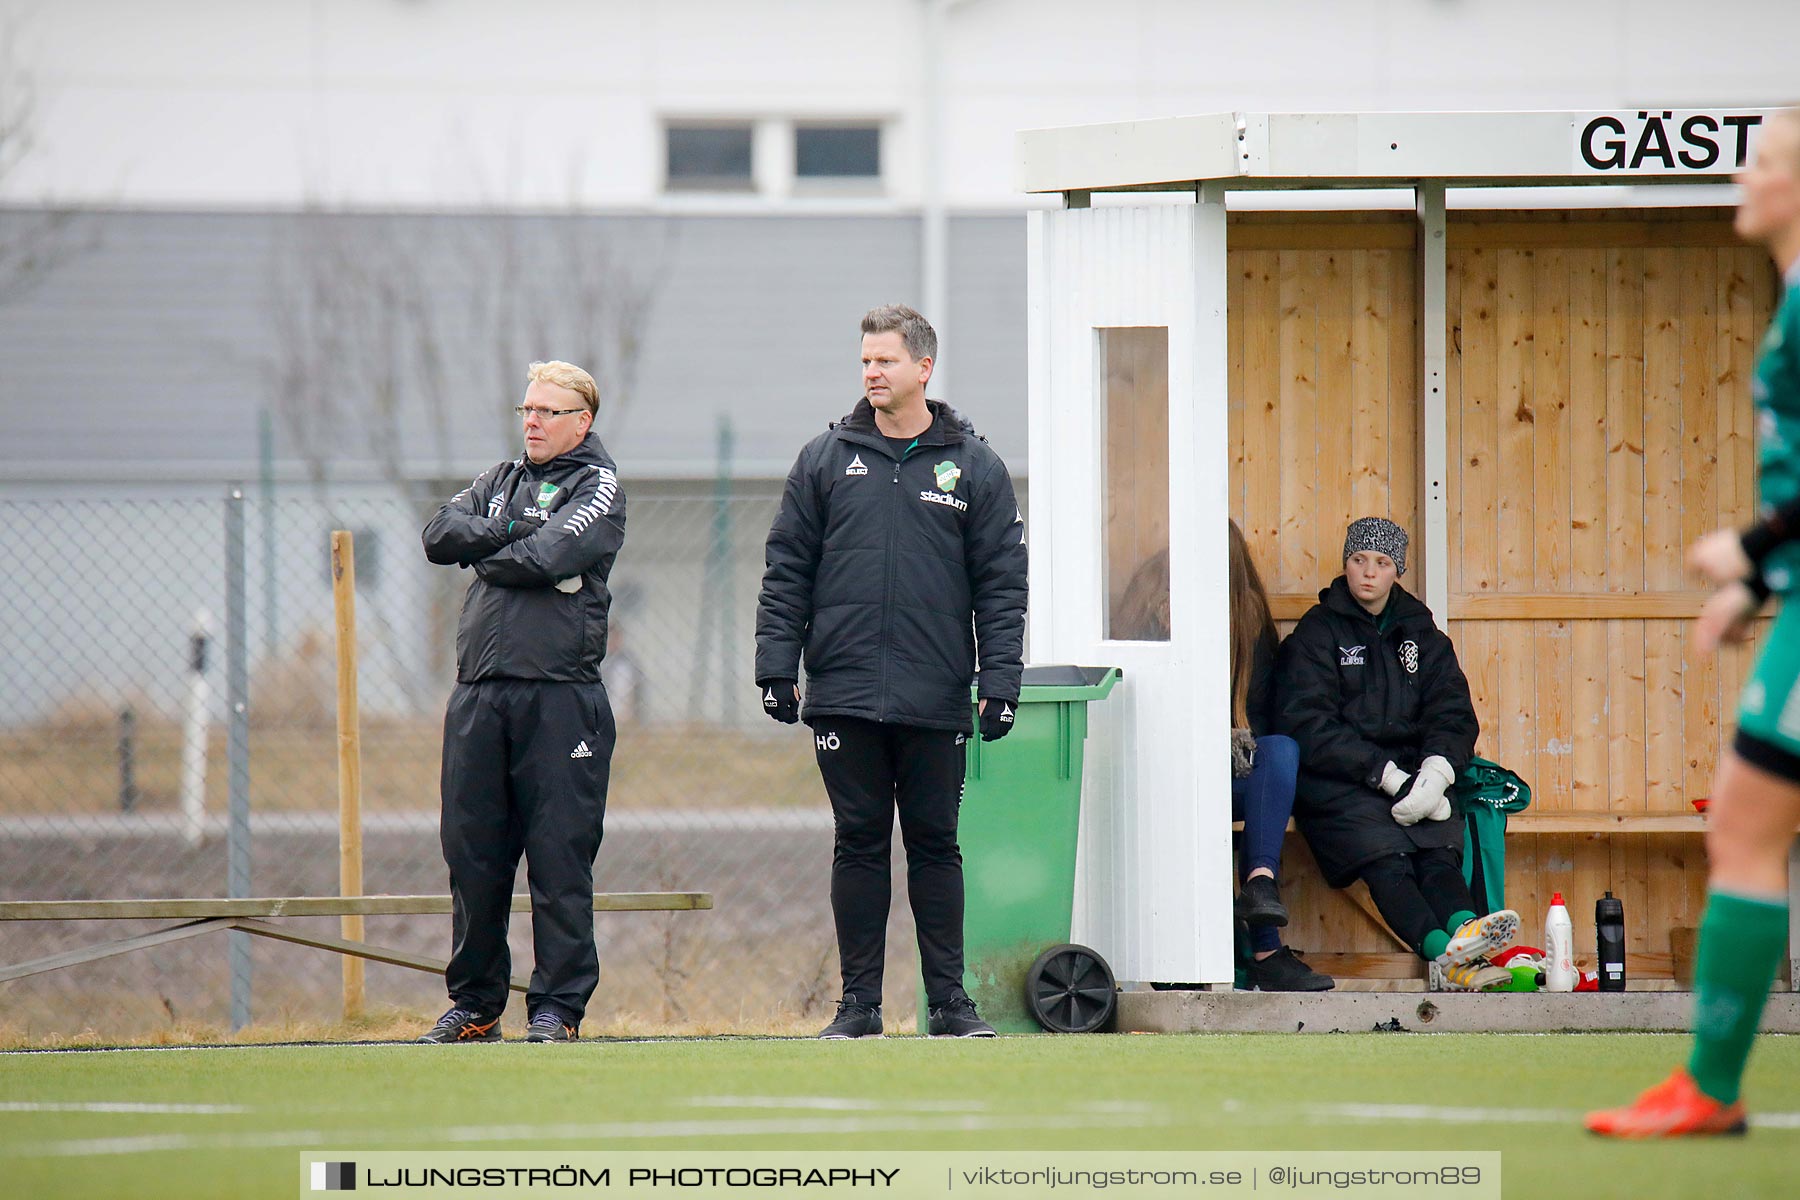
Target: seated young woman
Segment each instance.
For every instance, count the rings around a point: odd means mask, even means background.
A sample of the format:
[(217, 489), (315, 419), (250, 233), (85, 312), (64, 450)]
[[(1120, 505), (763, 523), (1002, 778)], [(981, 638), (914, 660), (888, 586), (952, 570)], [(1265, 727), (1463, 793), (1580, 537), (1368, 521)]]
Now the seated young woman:
[(1465, 826), (1448, 793), (1473, 753), (1479, 730), (1468, 687), (1450, 639), (1436, 627), (1429, 609), (1397, 583), (1406, 570), (1407, 534), (1391, 520), (1368, 516), (1349, 525), (1343, 549), (1343, 570), (1282, 644), (1277, 667), (1277, 726), (1297, 742), (1300, 760), (1295, 818), (1329, 885), (1342, 888), (1362, 878), (1386, 924), (1434, 968), (1433, 982), (1448, 990), (1475, 990), (1507, 980), (1509, 973), (1488, 963), (1517, 934), (1518, 916), (1510, 910), (1479, 915), (1460, 868)]
[(1276, 991), (1325, 991), (1334, 988), (1334, 979), (1309, 967), (1291, 948), (1284, 946), (1278, 929), (1289, 922), (1277, 883), (1283, 841), (1295, 798), (1299, 753), (1294, 739), (1274, 732), (1275, 704), (1274, 671), (1278, 640), (1264, 586), (1239, 526), (1233, 520), (1229, 529), (1229, 580), (1233, 762), (1231, 785), (1233, 818), (1244, 823), (1238, 866), (1240, 888), (1234, 915), (1249, 928), (1251, 957), (1244, 970), (1249, 990)]

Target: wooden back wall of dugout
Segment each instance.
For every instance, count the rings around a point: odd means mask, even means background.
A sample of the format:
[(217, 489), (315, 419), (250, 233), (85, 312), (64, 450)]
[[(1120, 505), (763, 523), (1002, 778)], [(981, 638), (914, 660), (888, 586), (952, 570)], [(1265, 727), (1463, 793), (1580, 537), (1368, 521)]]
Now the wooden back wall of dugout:
[[(1736, 242), (1726, 209), (1633, 212), (1452, 214), (1449, 235), (1447, 407), (1450, 625), (1482, 724), (1479, 753), (1513, 767), (1534, 786), (1534, 811), (1679, 813), (1706, 793), (1752, 650), (1732, 649), (1718, 662), (1701, 663), (1686, 651), (1687, 630), (1703, 596), (1680, 566), (1683, 546), (1719, 524), (1746, 524), (1754, 510), (1754, 444), (1749, 383), (1756, 346), (1772, 311), (1777, 281), (1764, 251)], [(1231, 500), (1286, 627), (1337, 572), (1344, 525), (1361, 515), (1390, 515), (1416, 535), (1405, 583), (1421, 591), (1417, 264), (1411, 214), (1241, 214), (1232, 218), (1229, 261)], [(1705, 887), (1702, 838), (1689, 834), (1622, 835), (1516, 834), (1508, 838), (1507, 896), (1534, 944), (1552, 891), (1563, 892), (1590, 960), (1593, 901), (1608, 889), (1624, 899), (1633, 971), (1641, 978), (1670, 974), (1669, 928), (1697, 924)], [(1317, 954), (1391, 954), (1399, 947), (1362, 909), (1362, 887), (1332, 895), (1294, 836), (1284, 872), (1293, 946)], [(1326, 958), (1325, 967), (1396, 975), (1411, 966)]]

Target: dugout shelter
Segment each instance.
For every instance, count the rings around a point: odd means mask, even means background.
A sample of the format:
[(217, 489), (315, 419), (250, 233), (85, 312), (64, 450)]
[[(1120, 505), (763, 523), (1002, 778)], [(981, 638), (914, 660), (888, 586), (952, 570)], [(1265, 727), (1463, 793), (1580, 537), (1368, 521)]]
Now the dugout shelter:
[[(1532, 935), (1554, 890), (1580, 915), (1606, 889), (1625, 900), (1632, 977), (1668, 980), (1675, 967), (1670, 932), (1699, 923), (1705, 859), (1692, 800), (1705, 796), (1753, 648), (1734, 648), (1712, 664), (1689, 660), (1684, 637), (1705, 596), (1681, 570), (1683, 545), (1720, 524), (1748, 522), (1755, 506), (1749, 370), (1777, 290), (1765, 253), (1732, 235), (1729, 190), (1674, 186), (1662, 207), (1483, 208), (1474, 189), (1728, 183), (1773, 108), (1580, 112), (1316, 114), (1227, 113), (1026, 131), (1015, 146), (1021, 190), (1061, 196), (1062, 207), (1028, 216), (1031, 660), (1119, 665), (1123, 684), (1091, 714), (1073, 937), (1105, 954), (1120, 979), (1229, 985), (1232, 975), (1226, 516), (1243, 526), (1284, 631), (1337, 573), (1344, 525), (1360, 515), (1392, 516), (1413, 536), (1404, 586), (1425, 600), (1456, 642), (1483, 726), (1478, 751), (1527, 777), (1537, 799), (1508, 831), (1507, 897)], [(1360, 883), (1342, 893), (1324, 887), (1300, 838), (1290, 834), (1283, 865), (1289, 941), (1330, 974), (1421, 987), (1422, 966), (1378, 921)], [(1227, 211), (1230, 192), (1405, 188), (1410, 211)]]

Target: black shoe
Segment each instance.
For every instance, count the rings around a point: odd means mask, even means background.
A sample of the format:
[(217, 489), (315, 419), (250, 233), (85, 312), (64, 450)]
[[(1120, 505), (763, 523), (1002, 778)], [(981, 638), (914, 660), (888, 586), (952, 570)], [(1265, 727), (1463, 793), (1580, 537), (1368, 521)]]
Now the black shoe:
[(843, 1000), (839, 1001), (837, 1015), (829, 1025), (816, 1036), (820, 1040), (849, 1040), (863, 1038), (878, 1038), (884, 1036), (880, 1005), (863, 1004), (853, 995), (847, 995)]
[(965, 995), (958, 994), (948, 1001), (941, 1007), (930, 1009), (928, 1019), (928, 1034), (934, 1037), (996, 1037), (996, 1031), (979, 1017), (974, 1002)]
[(453, 1005), (447, 1012), (440, 1017), (432, 1029), (416, 1040), (420, 1043), (438, 1044), (472, 1042), (499, 1042), (502, 1038), (498, 1016), (487, 1016)]
[(1234, 905), (1235, 918), (1253, 927), (1262, 926), (1282, 927), (1288, 925), (1288, 913), (1281, 901), (1276, 881), (1272, 877), (1259, 875), (1250, 878), (1243, 883)]
[(526, 1042), (571, 1042), (579, 1039), (578, 1026), (569, 1022), (559, 1013), (546, 1008), (533, 1015), (528, 1023)]
[(1294, 950), (1284, 946), (1265, 959), (1259, 960), (1252, 958), (1245, 968), (1248, 990), (1292, 992), (1320, 992), (1332, 990), (1336, 985), (1333, 979), (1308, 967)]

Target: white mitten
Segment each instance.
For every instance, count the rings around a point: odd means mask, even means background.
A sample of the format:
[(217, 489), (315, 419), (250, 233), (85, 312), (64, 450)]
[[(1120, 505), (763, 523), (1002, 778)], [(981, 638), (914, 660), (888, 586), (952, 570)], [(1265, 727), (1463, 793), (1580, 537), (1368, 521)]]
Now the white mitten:
[(1442, 756), (1434, 755), (1426, 758), (1421, 765), (1420, 774), (1433, 776), (1441, 782), (1438, 803), (1425, 814), (1427, 820), (1440, 821), (1449, 819), (1453, 814), (1453, 808), (1447, 792), (1455, 783), (1455, 773), (1449, 761)]
[(1386, 794), (1391, 797), (1399, 795), (1405, 787), (1411, 776), (1397, 767), (1395, 763), (1390, 760), (1385, 765), (1379, 783), (1380, 789)]
[(1437, 821), (1449, 819), (1453, 810), (1446, 792), (1454, 781), (1454, 774), (1447, 760), (1440, 756), (1430, 756), (1422, 763), (1411, 787), (1390, 810), (1394, 818), (1401, 826), (1410, 826), (1426, 819)]

